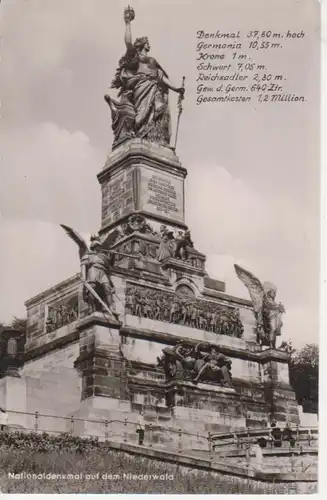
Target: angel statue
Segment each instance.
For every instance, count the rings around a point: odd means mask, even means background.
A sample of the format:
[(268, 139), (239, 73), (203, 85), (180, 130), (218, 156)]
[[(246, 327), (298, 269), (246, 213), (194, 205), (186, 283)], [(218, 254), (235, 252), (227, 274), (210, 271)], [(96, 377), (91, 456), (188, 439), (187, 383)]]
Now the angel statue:
[[(83, 238), (73, 229), (65, 225), (60, 224), (67, 234), (79, 247), (79, 255), (81, 266), (81, 278), (85, 285), (83, 289), (83, 298), (88, 305), (90, 314), (96, 310), (108, 309), (117, 320), (118, 318), (116, 311), (115, 302), (113, 296), (115, 292), (113, 283), (110, 276), (110, 271), (113, 264), (115, 252), (105, 249), (105, 246), (110, 248), (114, 243), (120, 234), (118, 230), (113, 231), (102, 242), (98, 236), (91, 236), (90, 248)], [(91, 294), (92, 290), (96, 293)]]
[(174, 243), (174, 238), (173, 231), (169, 230), (166, 225), (162, 225), (160, 229), (161, 241), (159, 247), (157, 251), (157, 260), (161, 262), (170, 257), (172, 257), (173, 253)]
[(274, 284), (267, 282), (262, 283), (250, 272), (235, 264), (234, 267), (237, 275), (246, 287), (248, 290), (253, 304), (257, 325), (256, 329), (257, 333), (257, 342), (262, 346), (268, 346), (271, 348), (276, 348), (276, 337), (281, 335), (282, 321), (282, 314), (285, 313), (285, 309), (283, 305), (275, 301), (277, 290), (276, 286)]
[(176, 237), (175, 238), (175, 246), (174, 257), (179, 259), (186, 260), (188, 259), (188, 250), (189, 248), (193, 248), (193, 243), (191, 237), (190, 230), (185, 230), (184, 235), (182, 231), (178, 231), (178, 233)]
[(112, 117), (112, 127), (114, 135), (114, 145), (130, 137), (138, 137), (169, 147), (171, 133), (170, 128), (170, 113), (168, 103), (168, 94), (170, 89), (183, 97), (185, 90), (183, 85), (179, 87), (174, 85), (168, 78), (167, 74), (154, 57), (149, 57), (150, 45), (147, 37), (138, 38), (132, 43), (131, 24), (135, 17), (135, 13), (132, 7), (127, 7), (124, 12), (124, 20), (126, 25), (125, 36), (126, 53), (121, 57), (117, 71), (110, 87), (117, 89), (120, 101), (113, 100), (109, 94), (105, 95), (105, 100), (110, 106)]

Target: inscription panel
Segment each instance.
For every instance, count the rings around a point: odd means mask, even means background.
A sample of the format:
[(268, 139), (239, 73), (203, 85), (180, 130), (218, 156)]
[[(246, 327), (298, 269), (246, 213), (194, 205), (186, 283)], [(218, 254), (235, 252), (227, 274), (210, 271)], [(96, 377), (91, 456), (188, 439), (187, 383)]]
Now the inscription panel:
[(111, 179), (107, 184), (103, 185), (102, 190), (102, 222), (110, 223), (132, 212), (134, 208), (133, 179), (133, 173), (132, 168), (119, 174)]
[(179, 221), (184, 221), (183, 180), (174, 178), (173, 176), (163, 174), (149, 168), (141, 167), (140, 170), (141, 187), (140, 192), (140, 207), (141, 209), (154, 214), (164, 216)]

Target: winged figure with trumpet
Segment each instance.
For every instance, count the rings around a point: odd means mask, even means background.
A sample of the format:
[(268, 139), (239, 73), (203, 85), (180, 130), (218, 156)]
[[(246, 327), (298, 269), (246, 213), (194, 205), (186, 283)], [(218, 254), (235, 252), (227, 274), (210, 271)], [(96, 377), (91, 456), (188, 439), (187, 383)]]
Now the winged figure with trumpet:
[(276, 337), (281, 335), (282, 321), (282, 314), (285, 313), (285, 307), (280, 303), (275, 302), (277, 290), (275, 285), (269, 282), (260, 283), (260, 280), (251, 273), (243, 268), (235, 264), (234, 266), (237, 276), (241, 280), (248, 290), (252, 301), (257, 324), (257, 342), (262, 346), (268, 346), (271, 348), (276, 348)]
[(110, 274), (116, 252), (105, 249), (111, 247), (117, 239), (120, 233), (117, 229), (110, 233), (103, 241), (97, 236), (91, 236), (90, 246), (88, 246), (83, 237), (73, 229), (65, 225), (61, 224), (66, 233), (79, 247), (79, 255), (81, 266), (81, 278), (84, 284), (83, 293), (83, 298), (89, 307), (89, 312), (105, 309), (117, 318), (114, 296), (115, 290)]

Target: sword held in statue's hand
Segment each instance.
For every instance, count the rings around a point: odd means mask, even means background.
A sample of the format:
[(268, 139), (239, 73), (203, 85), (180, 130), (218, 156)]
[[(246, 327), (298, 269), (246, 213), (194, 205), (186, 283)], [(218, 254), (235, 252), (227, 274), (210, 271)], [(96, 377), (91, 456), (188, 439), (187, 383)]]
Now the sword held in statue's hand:
[(98, 294), (88, 282), (83, 278), (81, 274), (78, 275), (86, 289), (90, 292), (93, 296), (102, 306), (110, 315), (116, 317), (117, 319), (117, 314), (112, 311), (109, 307), (101, 298)]
[[(176, 149), (177, 141), (178, 137), (179, 127), (180, 118), (183, 110), (182, 103), (182, 102), (184, 98), (184, 91), (182, 94), (181, 92), (178, 98), (178, 102), (177, 105), (178, 109), (177, 122), (176, 127), (175, 142), (173, 148), (174, 152)], [(183, 76), (181, 89), (185, 89), (185, 76)]]

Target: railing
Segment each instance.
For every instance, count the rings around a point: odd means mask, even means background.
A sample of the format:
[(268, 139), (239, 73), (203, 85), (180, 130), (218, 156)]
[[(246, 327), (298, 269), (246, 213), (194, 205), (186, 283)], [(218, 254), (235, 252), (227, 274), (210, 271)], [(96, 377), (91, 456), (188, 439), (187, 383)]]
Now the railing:
[[(145, 420), (145, 437), (143, 445), (148, 448), (165, 449), (174, 453), (190, 455), (200, 458), (205, 458), (211, 461), (232, 458), (235, 462), (237, 456), (250, 467), (251, 461), (248, 452), (252, 444), (260, 438), (265, 438), (269, 448), (274, 448), (275, 441), (272, 436), (273, 428), (256, 428), (236, 429), (232, 432), (202, 434), (188, 431), (178, 428), (159, 425)], [(72, 416), (63, 416), (44, 414), (37, 411), (33, 412), (24, 412), (7, 410), (8, 417), (8, 431), (14, 431), (44, 433), (52, 435), (59, 435), (65, 433), (85, 438), (95, 437), (102, 441), (115, 441), (133, 444), (137, 443), (139, 438), (136, 433), (138, 422), (127, 419), (129, 418), (108, 420), (85, 419)], [(294, 442), (284, 440), (282, 443), (287, 446), (291, 458), (287, 466), (281, 466), (284, 471), (293, 472), (297, 470), (304, 472), (313, 465), (304, 463), (295, 466), (292, 456), (298, 456), (304, 451), (304, 447), (310, 447), (315, 454), (318, 435), (318, 427), (311, 427), (291, 426)], [(270, 466), (269, 458), (264, 457), (265, 468)], [(278, 463), (272, 462), (273, 467), (278, 469)], [(274, 454), (280, 454), (278, 450)]]
[(215, 451), (228, 447), (234, 447), (239, 450), (246, 449), (249, 445), (261, 439), (261, 446), (270, 448), (275, 447), (281, 447), (285, 448), (285, 445), (292, 449), (297, 446), (308, 446), (310, 447), (316, 445), (318, 440), (318, 427), (307, 427), (296, 425), (288, 425), (289, 433), (285, 435), (285, 428), (280, 430), (280, 439), (277, 439), (274, 435), (274, 428), (270, 427), (258, 429), (259, 428), (250, 428), (238, 430), (236, 429), (228, 433), (216, 433), (211, 436)]
[[(103, 420), (79, 418), (74, 416), (61, 416), (41, 413), (37, 411), (33, 412), (25, 412), (10, 410), (5, 410), (9, 417), (7, 426), (10, 431), (32, 432), (41, 433), (45, 432), (49, 434), (58, 435), (65, 433), (82, 437), (96, 437), (101, 440), (108, 440), (117, 439), (131, 442), (138, 439), (136, 432), (139, 423), (136, 421), (132, 421), (127, 418), (121, 419)], [(181, 452), (189, 442), (190, 437), (200, 445), (202, 444), (202, 448), (208, 450), (208, 444), (209, 434), (193, 433), (177, 428), (159, 425), (155, 423), (145, 421), (146, 434), (146, 444), (151, 447), (157, 442), (159, 433), (165, 433), (167, 444)], [(161, 435), (161, 440), (165, 441), (164, 436)]]

